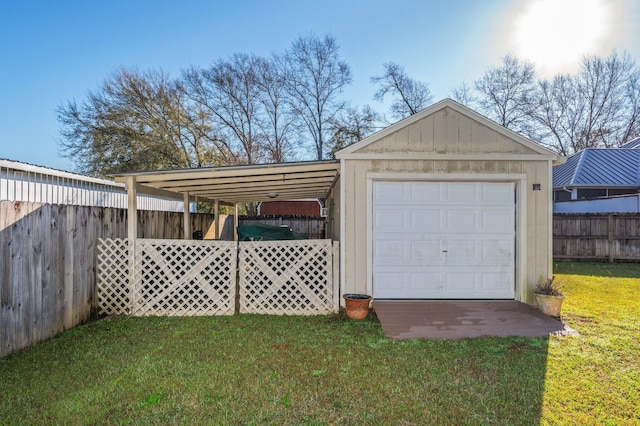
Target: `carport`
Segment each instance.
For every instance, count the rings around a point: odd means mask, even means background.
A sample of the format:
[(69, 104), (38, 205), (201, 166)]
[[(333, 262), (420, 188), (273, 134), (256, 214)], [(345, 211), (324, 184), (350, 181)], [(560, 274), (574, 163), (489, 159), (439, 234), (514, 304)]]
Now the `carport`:
[[(196, 315), (228, 315), (236, 313), (315, 315), (337, 312), (339, 306), (338, 243), (331, 239), (331, 232), (325, 239), (315, 240), (253, 241), (241, 242), (220, 240), (219, 205), (235, 206), (234, 234), (238, 223), (238, 204), (243, 202), (308, 198), (325, 198), (333, 205), (334, 189), (339, 178), (339, 163), (335, 160), (306, 162), (133, 172), (114, 175), (116, 181), (125, 183), (128, 194), (128, 240), (98, 240), (98, 290), (99, 308), (102, 314), (191, 316)], [(138, 192), (160, 195), (181, 195), (184, 201), (184, 238), (180, 240), (138, 238), (136, 196)], [(192, 239), (190, 204), (194, 201), (209, 202), (215, 207), (213, 238), (201, 241)]]
[[(137, 209), (136, 196), (137, 192), (175, 197), (176, 193), (181, 194), (184, 201), (184, 211), (188, 213), (190, 201), (199, 201), (211, 203), (216, 213), (215, 226), (215, 239), (219, 237), (219, 226), (217, 214), (219, 205), (235, 206), (237, 222), (237, 207), (239, 203), (251, 202), (313, 198), (333, 199), (336, 185), (339, 178), (340, 162), (333, 160), (316, 161), (272, 164), (229, 166), (187, 169), (131, 172), (113, 174), (115, 181), (125, 183), (128, 194), (128, 207), (129, 217), (135, 217)], [(137, 222), (129, 220), (128, 225), (128, 238), (131, 242), (137, 238)], [(184, 228), (185, 240), (191, 237), (191, 231), (187, 215), (185, 215)]]

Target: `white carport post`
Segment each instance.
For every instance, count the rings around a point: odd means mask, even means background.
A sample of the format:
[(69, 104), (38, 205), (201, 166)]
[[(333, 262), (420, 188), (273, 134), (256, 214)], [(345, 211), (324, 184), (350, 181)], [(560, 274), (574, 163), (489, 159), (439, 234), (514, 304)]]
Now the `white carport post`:
[(191, 237), (191, 227), (189, 199), (189, 193), (185, 192), (183, 195), (183, 216), (184, 236), (183, 240), (189, 240)]
[(217, 240), (220, 238), (219, 209), (219, 200), (215, 198), (214, 203), (214, 239)]
[(238, 203), (235, 203), (234, 206), (234, 241), (238, 241), (238, 237), (237, 228), (239, 223), (238, 210)]
[(132, 295), (130, 302), (131, 315), (135, 310), (135, 278), (136, 253), (135, 253), (137, 234), (137, 195), (136, 180), (135, 176), (127, 176), (125, 180), (125, 184), (127, 191), (127, 232), (129, 255), (129, 278), (131, 295)]

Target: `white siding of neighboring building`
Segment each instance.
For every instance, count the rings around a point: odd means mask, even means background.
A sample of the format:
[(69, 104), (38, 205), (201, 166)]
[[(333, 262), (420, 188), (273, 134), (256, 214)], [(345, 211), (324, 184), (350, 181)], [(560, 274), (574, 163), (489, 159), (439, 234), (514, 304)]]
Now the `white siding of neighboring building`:
[[(70, 205), (93, 206), (115, 208), (127, 208), (127, 193), (124, 185), (105, 179), (99, 179), (81, 175), (18, 162), (0, 159), (0, 200)], [(147, 210), (183, 212), (183, 200), (169, 199), (140, 194), (137, 198), (138, 209)]]
[(633, 195), (596, 199), (561, 201), (555, 201), (553, 209), (554, 213), (640, 213), (640, 194)]

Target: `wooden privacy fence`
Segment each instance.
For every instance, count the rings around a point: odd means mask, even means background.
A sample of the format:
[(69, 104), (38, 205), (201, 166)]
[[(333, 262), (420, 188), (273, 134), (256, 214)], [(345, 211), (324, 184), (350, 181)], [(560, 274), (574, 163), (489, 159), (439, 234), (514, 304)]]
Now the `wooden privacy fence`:
[[(38, 203), (1, 200), (0, 205), (0, 358), (30, 345), (54, 336), (66, 329), (88, 321), (94, 312), (96, 295), (95, 250), (98, 238), (124, 238), (127, 234), (127, 210), (112, 208)], [(178, 239), (183, 237), (183, 216), (181, 212), (138, 211), (138, 235)], [(214, 215), (191, 214), (192, 229), (208, 229)]]
[[(189, 316), (196, 315), (229, 315), (236, 311), (236, 294), (239, 294), (238, 308), (241, 313), (304, 315), (327, 314), (339, 310), (336, 266), (338, 265), (337, 244), (327, 240), (244, 242), (165, 240), (137, 239), (135, 250), (135, 269), (131, 280), (129, 244), (127, 240), (101, 239), (98, 244), (97, 259), (98, 308), (101, 314), (142, 316), (147, 315)], [(237, 276), (238, 260), (240, 269)]]
[(555, 214), (553, 218), (553, 258), (559, 260), (589, 260), (614, 262), (615, 261), (640, 261), (640, 214)]

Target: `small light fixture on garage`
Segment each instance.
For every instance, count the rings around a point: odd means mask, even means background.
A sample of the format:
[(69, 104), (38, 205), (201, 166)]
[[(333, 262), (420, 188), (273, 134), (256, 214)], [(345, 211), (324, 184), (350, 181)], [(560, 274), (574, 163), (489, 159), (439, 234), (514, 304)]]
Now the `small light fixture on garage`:
[(269, 192), (267, 195), (268, 197), (273, 199), (277, 197), (278, 197), (279, 194), (276, 192)]

